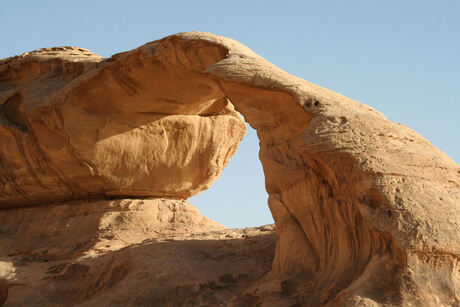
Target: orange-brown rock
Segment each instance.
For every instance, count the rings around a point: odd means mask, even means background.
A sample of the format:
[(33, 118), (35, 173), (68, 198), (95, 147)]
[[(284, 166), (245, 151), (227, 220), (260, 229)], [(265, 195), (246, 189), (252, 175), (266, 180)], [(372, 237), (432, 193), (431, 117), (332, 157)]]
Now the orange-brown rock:
[[(155, 196), (184, 198), (208, 186), (216, 177), (239, 142), (244, 127), (233, 108), (244, 115), (246, 121), (257, 130), (269, 199), (268, 204), (275, 220), (278, 240), (271, 271), (256, 278), (224, 299), (187, 301), (190, 292), (183, 292), (184, 302), (203, 304), (286, 306), (298, 304), (310, 306), (415, 306), (432, 305), (457, 306), (460, 301), (460, 167), (428, 141), (406, 126), (387, 120), (382, 114), (367, 106), (293, 76), (277, 68), (234, 40), (194, 31), (170, 36), (105, 60), (93, 55), (49, 75), (42, 73), (47, 57), (27, 62), (28, 55), (4, 62), (1, 68), (2, 112), (2, 202), (3, 208), (44, 202), (51, 197), (43, 191), (65, 191), (54, 199), (93, 194), (128, 196)], [(173, 148), (174, 163), (158, 165), (165, 157), (159, 155), (163, 134), (176, 136)], [(4, 283), (11, 285), (18, 259), (1, 256), (10, 263), (2, 272)], [(198, 118), (190, 133), (183, 136), (181, 119)], [(94, 297), (85, 287), (86, 302), (105, 304), (108, 300), (91, 301)], [(167, 114), (160, 122), (165, 131), (157, 129), (158, 113)], [(204, 134), (206, 147), (192, 137)], [(211, 170), (198, 175), (199, 165), (204, 165)], [(198, 162), (189, 168), (189, 154)], [(52, 61), (65, 62), (58, 53)], [(124, 303), (149, 304), (147, 300)], [(129, 282), (123, 276), (114, 283)], [(63, 189), (62, 182), (72, 182), (70, 186)], [(104, 251), (104, 255), (119, 255), (114, 252)], [(189, 148), (194, 143), (200, 144), (199, 148)], [(129, 280), (134, 284), (140, 277)]]
[(106, 60), (84, 49), (68, 47), (42, 49), (4, 60), (0, 64), (0, 104), (0, 155), (2, 170), (0, 174), (0, 207), (4, 208), (103, 195), (108, 196), (143, 196), (187, 198), (209, 187), (219, 175), (235, 151), (247, 128), (239, 114), (235, 112), (216, 83), (208, 84), (194, 72), (176, 71), (151, 55), (141, 61), (142, 53), (121, 54)]
[(26, 207), (0, 211), (0, 305), (13, 306), (58, 306), (81, 305), (85, 306), (130, 305), (195, 305), (222, 304), (229, 301), (235, 296), (242, 296), (242, 292), (270, 270), (276, 244), (275, 234), (271, 225), (254, 229), (230, 230), (204, 217), (190, 204), (181, 200), (155, 199), (120, 199), (83, 202), (70, 202), (45, 206)]

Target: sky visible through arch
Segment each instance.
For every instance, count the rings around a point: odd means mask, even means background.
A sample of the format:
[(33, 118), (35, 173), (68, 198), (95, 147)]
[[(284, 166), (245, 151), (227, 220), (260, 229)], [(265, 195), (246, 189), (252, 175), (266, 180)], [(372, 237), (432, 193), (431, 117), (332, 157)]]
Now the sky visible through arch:
[[(364, 0), (354, 1), (273, 1), (267, 0), (235, 1), (139, 1), (97, 0), (66, 1), (1, 0), (0, 5), (0, 59), (39, 48), (66, 45), (83, 47), (106, 57), (118, 52), (133, 49), (147, 42), (178, 32), (198, 30), (231, 37), (243, 43), (274, 64), (288, 72), (367, 104), (382, 112), (390, 119), (408, 125), (460, 163), (460, 0), (429, 1)], [(229, 227), (254, 226), (273, 222), (266, 203), (263, 172), (258, 157), (258, 138), (250, 128), (238, 151), (218, 181), (208, 190), (189, 200), (205, 215)]]

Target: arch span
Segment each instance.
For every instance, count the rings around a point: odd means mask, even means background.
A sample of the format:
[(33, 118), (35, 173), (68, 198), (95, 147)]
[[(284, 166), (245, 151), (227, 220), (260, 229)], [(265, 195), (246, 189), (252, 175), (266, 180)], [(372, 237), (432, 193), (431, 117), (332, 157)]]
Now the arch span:
[[(460, 171), (458, 165), (413, 130), (388, 120), (380, 113), (365, 105), (291, 75), (277, 68), (236, 41), (206, 33), (193, 32), (173, 35), (105, 60), (87, 53), (88, 60), (68, 60), (68, 74), (61, 87), (50, 89), (38, 105), (27, 101), (27, 90), (23, 91), (21, 108), (27, 116), (29, 132), (18, 129), (12, 122), (3, 128), (34, 149), (22, 154), (37, 170), (30, 192), (21, 190), (19, 186), (3, 193), (2, 204), (28, 205), (32, 199), (49, 200), (43, 191), (48, 184), (45, 173), (67, 190), (54, 196), (60, 198), (99, 194), (106, 195), (188, 197), (210, 186), (234, 152), (244, 132), (244, 124), (237, 110), (257, 132), (260, 142), (260, 158), (263, 165), (269, 197), (268, 204), (277, 225), (278, 241), (272, 272), (246, 291), (247, 298), (255, 303), (291, 299), (314, 305), (361, 302), (387, 304), (458, 303), (459, 283), (458, 265), (460, 224)], [(138, 160), (130, 160), (124, 148), (132, 139), (144, 149), (136, 153)], [(136, 133), (136, 128), (149, 126), (150, 139)], [(56, 161), (37, 162), (38, 157), (54, 155)], [(163, 159), (165, 154), (174, 157), (161, 165), (150, 162)], [(66, 164), (68, 171), (60, 173), (58, 163)], [(39, 65), (29, 59), (21, 65)], [(11, 97), (17, 96), (11, 81)], [(18, 167), (10, 172), (28, 172)], [(16, 76), (22, 82), (28, 76)], [(154, 148), (146, 146), (156, 140)]]

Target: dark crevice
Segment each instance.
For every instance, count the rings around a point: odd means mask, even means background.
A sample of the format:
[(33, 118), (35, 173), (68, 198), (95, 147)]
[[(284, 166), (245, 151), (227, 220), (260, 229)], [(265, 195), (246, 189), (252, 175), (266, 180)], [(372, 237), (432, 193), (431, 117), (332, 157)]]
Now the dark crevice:
[(25, 113), (21, 111), (20, 107), (23, 99), (23, 95), (19, 92), (18, 92), (7, 99), (2, 105), (0, 109), (0, 114), (13, 126), (24, 132), (29, 131), (28, 122)]

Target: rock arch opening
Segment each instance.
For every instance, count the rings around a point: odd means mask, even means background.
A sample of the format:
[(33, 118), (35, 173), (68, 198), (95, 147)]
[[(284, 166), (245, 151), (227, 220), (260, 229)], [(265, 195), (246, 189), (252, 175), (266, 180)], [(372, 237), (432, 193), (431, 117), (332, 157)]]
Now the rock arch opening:
[[(173, 35), (105, 60), (85, 50), (66, 47), (45, 50), (2, 61), (0, 75), (5, 81), (1, 101), (10, 101), (21, 86), (21, 102), (14, 107), (23, 114), (21, 121), (28, 129), (18, 129), (2, 120), (0, 127), (2, 144), (15, 144), (1, 147), (2, 168), (0, 206), (9, 208), (98, 196), (104, 199), (103, 203), (88, 204), (91, 212), (107, 207), (130, 211), (125, 215), (114, 214), (105, 225), (109, 231), (111, 222), (130, 220), (145, 225), (144, 215), (158, 216), (165, 207), (173, 214), (154, 227), (194, 216), (194, 212), (178, 213), (186, 204), (180, 201), (209, 187), (229, 161), (242, 137), (245, 125), (239, 112), (257, 132), (269, 206), (276, 223), (278, 239), (271, 272), (246, 289), (242, 301), (249, 304), (267, 303), (319, 305), (387, 304), (458, 303), (458, 286), (459, 224), (460, 182), (458, 165), (412, 130), (387, 120), (383, 115), (369, 107), (282, 71), (233, 40), (205, 33), (192, 32)], [(131, 202), (117, 198), (156, 198)], [(202, 220), (195, 225), (212, 225)], [(42, 85), (38, 93), (34, 92), (38, 83)], [(109, 198), (116, 203), (104, 203)]]
[(208, 189), (195, 196), (193, 196), (188, 200), (191, 204), (199, 209), (202, 214), (219, 223), (230, 228), (240, 228), (260, 226), (274, 223), (273, 218), (267, 204), (268, 195), (265, 188), (265, 182), (263, 170), (259, 157), (259, 142), (255, 130), (246, 124), (246, 133), (238, 147), (237, 151), (214, 184)]

